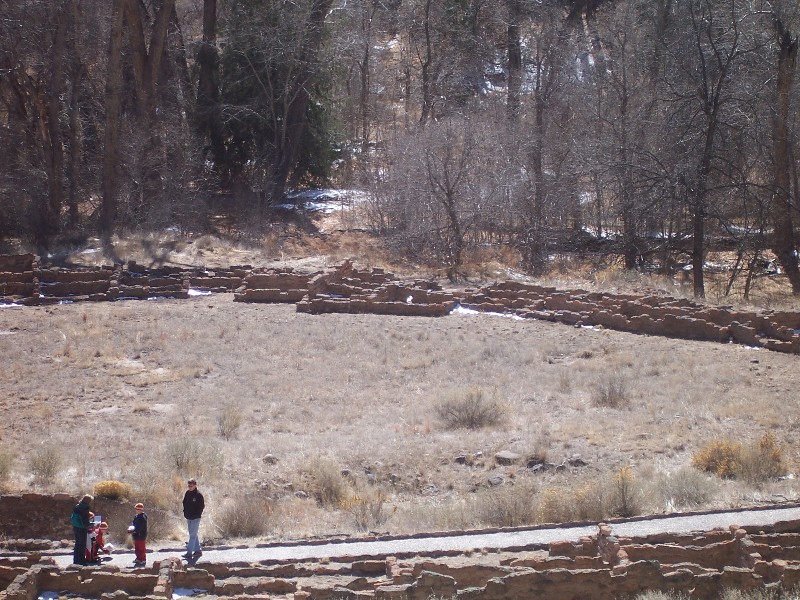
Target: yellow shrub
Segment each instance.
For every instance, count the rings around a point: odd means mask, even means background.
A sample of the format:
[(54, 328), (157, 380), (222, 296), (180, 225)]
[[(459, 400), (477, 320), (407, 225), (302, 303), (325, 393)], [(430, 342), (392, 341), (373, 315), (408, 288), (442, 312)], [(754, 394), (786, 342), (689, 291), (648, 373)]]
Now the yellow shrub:
[(712, 473), (723, 478), (731, 478), (735, 477), (741, 464), (742, 450), (741, 444), (729, 441), (716, 440), (707, 444), (696, 453), (692, 460), (692, 465), (702, 471)]
[(131, 489), (129, 485), (116, 480), (105, 480), (95, 484), (93, 490), (94, 497), (116, 500), (124, 499), (129, 497)]

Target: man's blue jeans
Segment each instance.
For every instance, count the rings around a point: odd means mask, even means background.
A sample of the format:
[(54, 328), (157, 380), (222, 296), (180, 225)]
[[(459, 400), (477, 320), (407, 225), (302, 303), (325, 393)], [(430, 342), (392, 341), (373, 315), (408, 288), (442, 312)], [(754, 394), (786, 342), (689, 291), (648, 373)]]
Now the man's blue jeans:
[(187, 552), (192, 553), (201, 551), (201, 548), (198, 535), (201, 518), (196, 519), (187, 519), (189, 538), (187, 546)]

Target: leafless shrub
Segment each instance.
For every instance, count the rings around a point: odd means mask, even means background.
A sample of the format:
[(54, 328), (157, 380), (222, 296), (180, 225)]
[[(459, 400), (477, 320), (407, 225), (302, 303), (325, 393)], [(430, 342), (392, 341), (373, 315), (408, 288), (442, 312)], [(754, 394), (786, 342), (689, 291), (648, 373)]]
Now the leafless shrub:
[(0, 449), (0, 487), (4, 486), (10, 478), (16, 458), (14, 454), (4, 449)]
[(501, 421), (502, 413), (501, 405), (493, 398), (488, 398), (485, 391), (479, 387), (474, 387), (469, 389), (463, 397), (458, 397), (443, 401), (436, 406), (436, 414), (448, 429), (479, 429), (496, 424)]
[(387, 499), (385, 491), (381, 489), (362, 489), (341, 501), (340, 507), (349, 514), (357, 530), (363, 532), (371, 531), (384, 524), (389, 517), (385, 504)]
[(629, 517), (640, 513), (642, 504), (642, 490), (635, 477), (631, 468), (627, 466), (621, 469), (613, 476), (611, 484), (610, 513), (615, 516)]
[(652, 590), (648, 590), (648, 591), (640, 593), (634, 596), (634, 600), (688, 600), (688, 596), (680, 592), (668, 592)]
[(656, 506), (672, 510), (702, 507), (713, 498), (717, 490), (717, 484), (713, 479), (692, 467), (683, 467), (673, 472), (663, 475), (655, 480), (647, 489)]
[(35, 485), (45, 485), (54, 481), (62, 466), (62, 453), (60, 449), (53, 445), (44, 445), (37, 448), (28, 458), (28, 464)]
[(273, 529), (272, 518), (272, 509), (268, 501), (258, 493), (248, 493), (236, 496), (223, 506), (221, 510), (216, 516), (214, 524), (222, 537), (257, 537), (265, 535)]
[(535, 488), (530, 483), (489, 489), (481, 493), (477, 499), (476, 514), (481, 524), (499, 527), (512, 527), (535, 523), (535, 511), (534, 504)]
[(614, 373), (601, 379), (593, 395), (594, 405), (608, 408), (619, 409), (627, 407), (630, 403), (628, 383), (624, 376), (619, 373)]
[(537, 509), (537, 518), (538, 522), (555, 523), (589, 520), (596, 521), (609, 517), (610, 500), (607, 485), (598, 480), (578, 486), (567, 486), (557, 485), (546, 488), (539, 494)]
[(341, 472), (341, 468), (333, 461), (327, 458), (317, 457), (308, 462), (304, 470), (309, 479), (310, 491), (319, 504), (325, 507), (338, 507), (347, 497), (349, 487)]
[(771, 433), (767, 433), (757, 441), (746, 446), (742, 449), (736, 471), (737, 478), (754, 485), (758, 485), (775, 479), (786, 474), (787, 470), (784, 458), (784, 450)]
[(240, 411), (235, 407), (233, 408), (225, 409), (217, 418), (217, 429), (218, 433), (223, 439), (228, 440), (234, 439), (238, 436), (238, 432), (242, 422), (242, 416)]
[(166, 448), (166, 455), (169, 465), (179, 474), (189, 474), (206, 477), (218, 473), (222, 468), (224, 459), (220, 449), (214, 444), (208, 441), (201, 441), (188, 436), (174, 441)]

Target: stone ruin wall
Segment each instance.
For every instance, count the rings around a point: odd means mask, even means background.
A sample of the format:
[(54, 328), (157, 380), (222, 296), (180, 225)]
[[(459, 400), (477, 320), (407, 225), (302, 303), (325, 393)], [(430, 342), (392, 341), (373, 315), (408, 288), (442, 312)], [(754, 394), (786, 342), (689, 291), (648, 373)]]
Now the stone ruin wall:
[(596, 600), (629, 597), (645, 590), (676, 591), (699, 600), (717, 599), (725, 588), (755, 590), (778, 586), (789, 591), (800, 584), (800, 520), (765, 526), (676, 534), (667, 533), (637, 538), (615, 537), (612, 525), (599, 523), (596, 535), (585, 537), (576, 542), (560, 541), (540, 546), (507, 550), (488, 548), (467, 552), (433, 552), (426, 555), (346, 556), (323, 560), (270, 560), (254, 563), (210, 563), (189, 567), (175, 557), (158, 558), (158, 552), (150, 553), (154, 561), (148, 568), (133, 571), (112, 566), (58, 568), (47, 551), (7, 552), (0, 555), (0, 600), (35, 600), (43, 591), (106, 600), (137, 598), (172, 598), (175, 590), (182, 587), (218, 597), (324, 600), (342, 599), (427, 600), (431, 597), (465, 600), (513, 600), (542, 597), (551, 600)]
[(788, 353), (800, 353), (800, 312), (774, 311), (737, 311), (730, 307), (712, 307), (668, 296), (621, 294), (559, 289), (508, 281), (465, 291), (444, 290), (436, 283), (425, 280), (402, 281), (381, 269), (357, 269), (349, 262), (323, 272), (304, 273), (288, 268), (257, 268), (238, 266), (216, 270), (169, 268), (149, 269), (132, 262), (124, 266), (89, 268), (41, 268), (35, 255), (0, 256), (0, 301), (33, 305), (70, 301), (160, 297), (187, 298), (191, 289), (218, 292), (233, 292), (235, 302), (295, 303), (298, 311), (312, 314), (333, 313), (367, 313), (404, 316), (445, 316), (457, 305), (485, 312), (500, 312), (526, 319), (538, 319), (578, 326), (603, 327), (627, 332), (694, 340), (738, 343)]

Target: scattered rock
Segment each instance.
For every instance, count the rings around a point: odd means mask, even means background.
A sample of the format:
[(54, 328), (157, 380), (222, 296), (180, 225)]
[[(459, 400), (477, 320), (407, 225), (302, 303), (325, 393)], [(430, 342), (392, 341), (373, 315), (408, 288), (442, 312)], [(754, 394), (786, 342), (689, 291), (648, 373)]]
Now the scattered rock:
[(512, 465), (518, 462), (522, 457), (518, 454), (511, 451), (505, 450), (499, 452), (495, 454), (495, 461), (498, 463), (496, 464), (505, 466)]
[(505, 481), (504, 477), (500, 475), (493, 475), (495, 476), (490, 476), (487, 481), (490, 486), (495, 487), (502, 485)]

